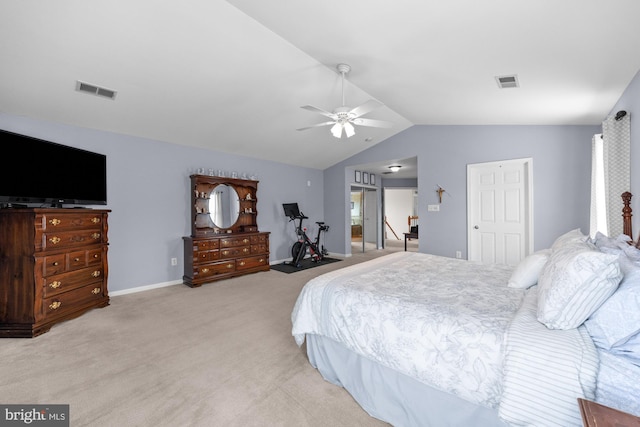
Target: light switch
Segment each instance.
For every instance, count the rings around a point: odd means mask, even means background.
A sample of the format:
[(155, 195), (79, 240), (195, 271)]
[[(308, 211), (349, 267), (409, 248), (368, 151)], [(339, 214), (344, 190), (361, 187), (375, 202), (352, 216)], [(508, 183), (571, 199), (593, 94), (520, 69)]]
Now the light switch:
[(428, 205), (428, 211), (432, 212), (436, 212), (440, 210), (440, 205), (436, 204), (434, 205)]

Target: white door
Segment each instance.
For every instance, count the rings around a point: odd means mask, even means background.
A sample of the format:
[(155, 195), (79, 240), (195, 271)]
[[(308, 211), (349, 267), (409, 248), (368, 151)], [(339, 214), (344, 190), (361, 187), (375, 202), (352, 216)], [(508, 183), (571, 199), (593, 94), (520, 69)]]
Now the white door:
[(468, 245), (469, 259), (486, 263), (493, 263), (515, 265), (533, 251), (532, 188), (532, 158), (467, 165), (468, 193)]
[(377, 191), (374, 189), (364, 188), (364, 207), (363, 230), (363, 240), (365, 247), (368, 246), (374, 249), (378, 249), (378, 243), (377, 212), (378, 208), (377, 203)]

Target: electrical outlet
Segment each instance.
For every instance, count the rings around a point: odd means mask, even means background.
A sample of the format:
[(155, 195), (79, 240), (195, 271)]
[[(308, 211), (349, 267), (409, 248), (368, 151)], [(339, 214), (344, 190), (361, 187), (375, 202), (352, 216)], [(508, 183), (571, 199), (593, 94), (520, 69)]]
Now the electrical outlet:
[(177, 258), (171, 258), (171, 265), (173, 266), (177, 266)]
[(455, 254), (457, 259), (461, 259), (462, 258), (462, 254), (461, 251), (456, 251), (456, 253)]

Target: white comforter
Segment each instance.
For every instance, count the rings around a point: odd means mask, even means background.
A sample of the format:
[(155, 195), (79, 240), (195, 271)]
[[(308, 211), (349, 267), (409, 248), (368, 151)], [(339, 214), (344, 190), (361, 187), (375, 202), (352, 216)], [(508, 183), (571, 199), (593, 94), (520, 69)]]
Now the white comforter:
[(298, 345), (302, 345), (306, 333), (323, 335), (341, 343), (351, 350), (436, 388), (455, 394), (469, 401), (491, 407), (497, 407), (502, 391), (502, 346), (505, 332), (521, 302), (524, 291), (506, 287), (513, 267), (498, 265), (489, 265), (419, 253), (400, 252), (322, 275), (310, 281), (301, 292), (292, 314), (293, 328), (292, 332)]
[(560, 426), (581, 425), (576, 397), (593, 399), (598, 368), (598, 357), (594, 345), (584, 327), (563, 331), (548, 329), (536, 320), (537, 286), (526, 291), (506, 287), (513, 268), (499, 265), (488, 265), (418, 253), (400, 252), (325, 274), (306, 283), (292, 312), (293, 334), (298, 345), (302, 345), (306, 334), (318, 334), (333, 339), (355, 352), (431, 386), (478, 404), (497, 409), (501, 418), (512, 425), (541, 426)]

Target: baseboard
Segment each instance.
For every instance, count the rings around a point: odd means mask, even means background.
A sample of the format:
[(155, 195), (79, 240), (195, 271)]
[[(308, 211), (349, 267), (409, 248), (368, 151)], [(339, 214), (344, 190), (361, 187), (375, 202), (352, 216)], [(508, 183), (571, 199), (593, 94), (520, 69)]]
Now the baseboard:
[(184, 282), (181, 280), (177, 280), (175, 281), (167, 282), (149, 285), (131, 288), (123, 290), (117, 291), (109, 291), (109, 296), (117, 296), (146, 291), (161, 288), (181, 284)]

